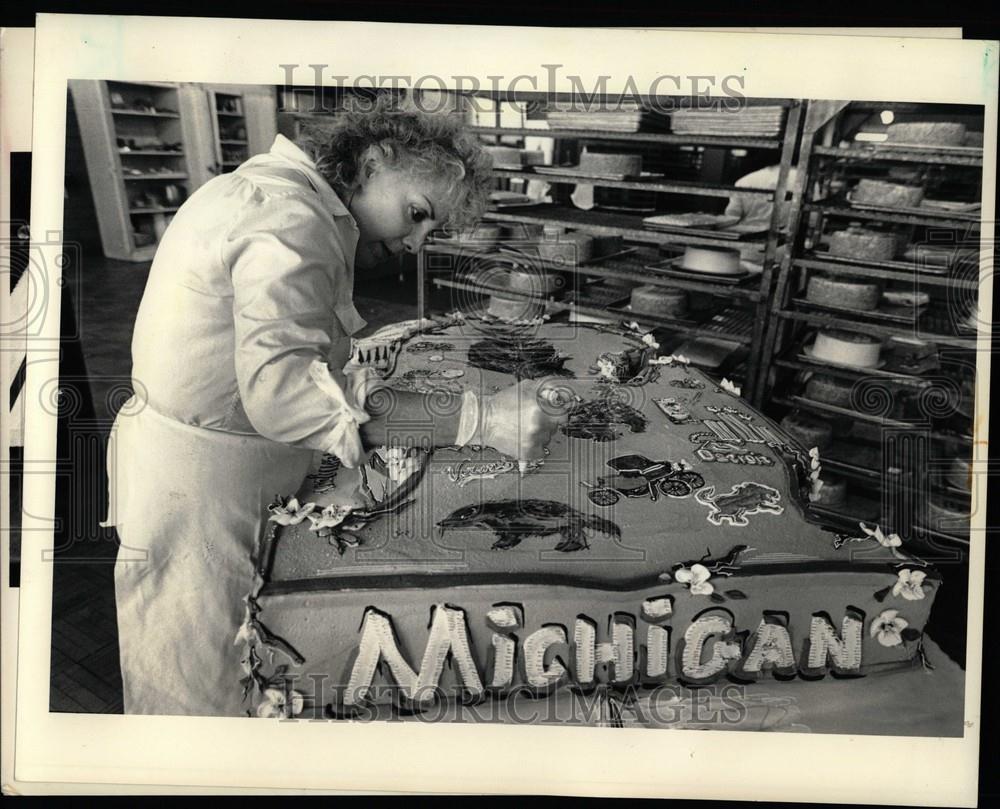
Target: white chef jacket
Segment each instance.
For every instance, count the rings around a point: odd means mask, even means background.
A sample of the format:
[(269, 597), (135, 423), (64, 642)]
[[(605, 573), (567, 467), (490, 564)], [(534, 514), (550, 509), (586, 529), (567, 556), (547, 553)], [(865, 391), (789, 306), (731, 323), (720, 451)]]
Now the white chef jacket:
[(344, 411), (310, 379), (309, 366), (316, 359), (328, 361), (335, 380), (343, 382), (342, 368), (350, 357), (350, 336), (366, 325), (352, 303), (354, 258), (359, 234), (355, 220), (306, 154), (280, 134), (269, 153), (254, 157), (232, 173), (215, 178), (196, 191), (177, 213), (158, 246), (136, 322), (132, 348), (135, 389), (156, 412), (189, 425), (241, 434), (257, 434), (288, 445), (334, 452)]
[[(134, 714), (241, 715), (254, 712), (259, 695), (243, 693), (246, 659), (242, 645), (234, 643), (244, 617), (244, 599), (259, 586), (260, 540), (267, 528), (267, 507), (276, 495), (293, 495), (320, 451), (336, 451), (347, 445), (345, 425), (352, 429), (356, 454), (361, 454), (356, 425), (368, 419), (357, 407), (341, 370), (349, 357), (350, 335), (364, 325), (351, 302), (357, 227), (351, 215), (303, 152), (279, 135), (270, 153), (251, 159), (233, 173), (209, 181), (184, 204), (168, 228), (157, 251), (137, 319), (133, 343), (133, 397), (119, 410), (108, 446), (109, 524), (115, 526), (121, 543), (115, 569), (116, 603), (125, 713)], [(313, 381), (316, 364), (327, 374)]]

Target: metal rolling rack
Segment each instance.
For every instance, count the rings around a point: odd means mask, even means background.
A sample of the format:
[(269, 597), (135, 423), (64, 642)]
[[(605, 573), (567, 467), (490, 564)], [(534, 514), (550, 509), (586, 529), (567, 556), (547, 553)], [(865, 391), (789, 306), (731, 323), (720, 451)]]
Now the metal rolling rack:
[[(928, 147), (856, 142), (847, 145), (837, 138), (841, 128), (853, 115), (889, 110), (941, 116), (949, 111), (925, 105), (811, 101), (805, 114), (795, 200), (790, 223), (791, 245), (778, 270), (764, 346), (758, 393), (767, 403), (766, 412), (779, 419), (789, 407), (861, 426), (850, 428), (877, 440), (856, 443), (838, 438), (822, 459), (824, 469), (848, 479), (848, 501), (835, 508), (813, 507), (816, 517), (836, 528), (856, 529), (859, 516), (876, 519), (901, 534), (940, 548), (968, 545), (967, 531), (940, 529), (926, 503), (929, 497), (946, 497), (969, 503), (969, 494), (946, 480), (947, 462), (963, 455), (971, 459), (973, 448), (972, 413), (947, 369), (975, 372), (975, 352), (981, 345), (976, 330), (963, 325), (961, 312), (977, 299), (980, 214), (914, 210), (860, 209), (843, 200), (831, 177), (841, 179), (900, 166), (926, 171), (940, 183), (957, 171), (978, 172), (981, 193), (982, 148), (971, 147)], [(942, 271), (918, 260), (866, 261), (827, 256), (818, 247), (827, 222), (881, 223), (909, 230), (909, 237), (956, 247), (971, 246), (969, 257)], [(825, 311), (804, 299), (805, 279), (812, 273), (881, 280), (932, 297), (924, 316), (915, 315), (911, 323), (889, 322), (865, 312)], [(895, 363), (891, 354), (883, 368), (863, 369), (829, 364), (804, 354), (803, 338), (820, 327), (884, 337), (916, 339), (937, 347), (937, 363)], [(799, 389), (803, 373), (815, 372), (854, 382), (852, 409), (841, 408), (806, 399)], [(901, 413), (891, 408), (907, 397), (919, 406)], [(955, 116), (975, 115), (974, 110), (951, 109)]]
[[(664, 232), (643, 228), (642, 215), (601, 210), (581, 210), (570, 204), (556, 202), (537, 206), (490, 209), (485, 219), (492, 222), (557, 225), (599, 236), (621, 236), (627, 246), (637, 248), (632, 254), (567, 266), (538, 262), (542, 268), (574, 273), (581, 288), (604, 280), (661, 286), (708, 296), (700, 312), (682, 320), (641, 315), (613, 306), (570, 303), (558, 293), (547, 296), (547, 308), (553, 314), (574, 310), (583, 314), (612, 315), (675, 335), (723, 338), (746, 348), (746, 359), (726, 372), (742, 384), (744, 395), (754, 400), (778, 241), (778, 208), (775, 204), (769, 232), (737, 240), (703, 233)], [(648, 147), (720, 147), (776, 153), (781, 166), (775, 192), (740, 189), (716, 183), (671, 179), (669, 173), (658, 179), (608, 180), (585, 176), (544, 174), (526, 166), (520, 170), (497, 168), (492, 171), (498, 179), (541, 180), (554, 186), (584, 184), (666, 195), (678, 195), (727, 199), (735, 193), (762, 194), (770, 200), (786, 198), (788, 171), (796, 147), (802, 103), (795, 99), (750, 99), (747, 104), (785, 107), (784, 125), (778, 138), (675, 134), (666, 132), (627, 132), (587, 129), (545, 129), (501, 126), (499, 110), (494, 126), (475, 126), (472, 130), (485, 137), (542, 137), (555, 139), (557, 148), (578, 148), (585, 144), (616, 144)], [(751, 245), (764, 246), (763, 272), (749, 283), (730, 286), (669, 276), (646, 269), (646, 265), (662, 260), (661, 244), (682, 249), (689, 245), (731, 248)], [(418, 311), (422, 318), (426, 310), (428, 277), (436, 288), (448, 288), (470, 294), (488, 294), (489, 289), (457, 279), (463, 257), (453, 246), (428, 242), (418, 256)], [(518, 101), (551, 101), (545, 94), (525, 93), (512, 97)], [(691, 99), (657, 99), (659, 108), (682, 106)], [(509, 94), (489, 94), (492, 100), (510, 100)], [(528, 297), (510, 291), (503, 290), (505, 297)], [(464, 253), (465, 258), (474, 262), (477, 256)]]

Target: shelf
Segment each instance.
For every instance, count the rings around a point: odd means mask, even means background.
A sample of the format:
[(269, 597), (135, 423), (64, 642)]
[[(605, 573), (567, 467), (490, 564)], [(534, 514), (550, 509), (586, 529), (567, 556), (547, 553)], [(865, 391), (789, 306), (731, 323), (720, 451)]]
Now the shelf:
[(174, 207), (160, 207), (138, 208), (129, 208), (129, 214), (132, 215), (152, 214), (163, 213), (170, 213), (178, 210), (179, 206)]
[(820, 461), (823, 473), (830, 472), (840, 476), (865, 481), (883, 483), (885, 476), (882, 472), (865, 468), (854, 464), (850, 464), (826, 457), (821, 456)]
[(917, 327), (907, 328), (894, 327), (872, 322), (863, 322), (830, 314), (786, 310), (775, 310), (775, 315), (784, 319), (800, 321), (818, 326), (889, 337), (915, 338), (927, 342), (971, 350), (975, 350), (977, 346), (977, 338), (933, 333)]
[[(848, 317), (865, 326), (882, 324), (904, 328), (918, 329), (927, 312), (927, 306), (916, 307), (889, 306), (877, 308), (873, 310), (853, 309), (842, 307), (828, 306), (814, 302), (805, 297), (796, 297), (789, 300), (789, 305), (794, 311), (819, 314), (830, 314)], [(905, 316), (901, 314), (897, 315), (887, 314), (887, 310), (895, 309), (908, 312)]]
[(220, 139), (219, 143), (223, 145), (236, 146), (247, 146), (248, 142), (245, 140), (234, 140)]
[(912, 375), (880, 369), (854, 369), (841, 366), (830, 365), (818, 360), (808, 361), (796, 357), (783, 357), (775, 360), (773, 365), (792, 370), (819, 373), (828, 376), (844, 377), (853, 379), (862, 378), (875, 378), (902, 385), (918, 388), (926, 387), (932, 383), (916, 374)]
[(955, 229), (980, 229), (981, 214), (965, 216), (959, 215), (945, 215), (935, 214), (930, 210), (925, 214), (893, 213), (886, 211), (878, 211), (859, 209), (846, 204), (827, 202), (810, 202), (803, 205), (806, 210), (820, 212), (826, 215), (849, 219), (891, 222), (900, 224), (917, 225)]
[(125, 110), (112, 108), (111, 113), (118, 116), (156, 118), (175, 119), (179, 119), (180, 115), (178, 113), (150, 112), (134, 110)]
[(140, 87), (146, 87), (156, 89), (178, 89), (180, 85), (178, 83), (149, 81), (136, 81), (117, 79), (107, 80), (108, 84), (133, 86)]
[(236, 113), (219, 110), (216, 110), (216, 115), (219, 116), (233, 118), (243, 118), (245, 114), (241, 113)]
[(689, 321), (680, 321), (643, 315), (614, 307), (599, 308), (547, 299), (540, 299), (539, 296), (498, 287), (488, 287), (482, 284), (470, 283), (432, 277), (431, 281), (435, 286), (444, 287), (485, 295), (496, 293), (505, 297), (536, 300), (545, 304), (546, 308), (557, 311), (575, 311), (596, 316), (612, 317), (626, 321), (635, 321), (653, 328), (660, 328), (686, 335), (720, 338), (742, 344), (750, 344), (752, 338), (742, 335), (722, 335), (717, 331), (693, 324)]
[(981, 167), (983, 149), (974, 147), (942, 147), (938, 149), (931, 148), (909, 147), (899, 144), (883, 143), (877, 144), (872, 143), (864, 145), (857, 145), (847, 148), (817, 146), (813, 148), (813, 154), (828, 157), (832, 157), (865, 162), (876, 161), (905, 162), (946, 165)]
[(124, 181), (154, 181), (159, 180), (163, 181), (170, 180), (184, 180), (188, 179), (188, 175), (181, 173), (164, 173), (160, 174), (128, 175), (123, 176)]
[[(759, 290), (755, 287), (728, 286), (671, 277), (644, 269), (646, 265), (663, 259), (658, 255), (622, 256), (618, 258), (594, 259), (579, 265), (568, 266), (528, 256), (528, 264), (539, 269), (590, 276), (699, 292), (719, 297), (736, 298), (752, 301), (759, 301), (761, 297)], [(494, 252), (475, 253), (448, 245), (428, 244), (424, 249), (431, 253), (454, 255), (473, 261), (477, 259), (492, 260), (507, 258), (506, 254)]]
[(119, 149), (118, 152), (122, 157), (183, 157), (185, 153), (182, 151), (160, 150), (123, 150)]
[(809, 504), (808, 511), (816, 519), (836, 526), (856, 529), (859, 522), (880, 522), (881, 503), (877, 500), (856, 494), (849, 487), (844, 503), (833, 507)]
[(965, 547), (969, 547), (971, 540), (967, 537), (958, 536), (941, 532), (918, 524), (913, 526), (912, 531), (915, 534), (918, 541), (923, 539), (923, 536), (927, 536), (933, 539), (948, 542), (959, 544)]
[[(733, 97), (716, 95), (711, 97), (700, 94), (667, 93), (629, 95), (629, 98), (648, 111), (668, 114), (673, 111), (685, 109), (713, 109), (724, 105), (728, 109), (738, 103)], [(495, 101), (531, 102), (538, 101), (553, 105), (565, 103), (580, 104), (581, 92), (563, 92), (516, 90), (507, 90), (479, 88), (459, 94), (469, 97), (477, 97)], [(756, 107), (792, 107), (800, 103), (800, 99), (791, 97), (775, 98), (754, 97), (744, 96), (738, 100), (739, 108)], [(624, 96), (611, 94), (605, 97), (621, 101)]]
[(794, 259), (793, 264), (798, 267), (854, 277), (875, 278), (918, 285), (937, 286), (976, 290), (980, 287), (978, 279), (958, 278), (947, 273), (937, 274), (922, 272), (914, 267), (909, 270), (889, 269), (889, 265), (901, 264), (903, 262), (875, 262), (869, 263), (826, 260), (808, 257)]
[(559, 139), (573, 139), (603, 141), (623, 141), (636, 143), (670, 145), (699, 145), (709, 147), (739, 148), (776, 150), (781, 148), (783, 142), (778, 138), (733, 137), (702, 135), (688, 135), (654, 132), (628, 132), (582, 129), (546, 129), (475, 126), (469, 128), (473, 133), (483, 135), (543, 137)]
[(614, 180), (582, 175), (557, 175), (545, 174), (525, 169), (520, 170), (494, 168), (492, 171), (495, 176), (507, 178), (521, 178), (537, 180), (552, 184), (568, 184), (573, 185), (584, 184), (593, 186), (676, 194), (686, 194), (715, 197), (728, 198), (738, 194), (750, 194), (759, 195), (767, 199), (773, 199), (773, 191), (761, 189), (738, 189), (733, 186), (677, 181), (673, 182), (662, 180)]
[(548, 204), (547, 205), (518, 208), (490, 209), (483, 218), (491, 221), (512, 222), (535, 224), (553, 224), (600, 235), (621, 236), (626, 240), (654, 245), (665, 244), (714, 246), (732, 248), (743, 245), (764, 245), (766, 238), (727, 239), (696, 236), (651, 230), (642, 226), (642, 220), (647, 214), (635, 215), (594, 211), (584, 211), (573, 207)]
[(797, 395), (792, 395), (788, 397), (776, 397), (772, 399), (775, 403), (825, 414), (832, 417), (841, 417), (895, 429), (909, 429), (919, 427), (917, 423), (882, 417), (864, 413), (854, 410), (816, 401)]

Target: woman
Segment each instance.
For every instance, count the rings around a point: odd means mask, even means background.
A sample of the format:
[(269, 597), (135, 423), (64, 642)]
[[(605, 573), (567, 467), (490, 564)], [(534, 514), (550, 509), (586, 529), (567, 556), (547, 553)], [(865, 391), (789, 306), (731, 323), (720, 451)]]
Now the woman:
[[(350, 355), (350, 336), (365, 325), (352, 304), (353, 274), (403, 251), (416, 252), (431, 230), (475, 221), (485, 206), (489, 160), (455, 117), (409, 111), (382, 97), (367, 110), (343, 113), (326, 141), (301, 149), (279, 135), (270, 151), (205, 184), (182, 206), (159, 244), (138, 314), (132, 346), (134, 396), (118, 415), (109, 452), (111, 512), (107, 525), (116, 525), (121, 542), (115, 576), (125, 713), (240, 715), (240, 650), (234, 643), (253, 576), (253, 549), (273, 495), (297, 491), (317, 452), (335, 453), (347, 467), (362, 462), (362, 446), (384, 444), (394, 421), (405, 423), (448, 410), (439, 403), (430, 411), (419, 394), (398, 393), (392, 413), (372, 417), (363, 409), (372, 377), (342, 371)], [(539, 407), (537, 382), (527, 382), (489, 397), (467, 392), (447, 416), (435, 417), (434, 444), (486, 444), (524, 461), (538, 458), (558, 424)]]

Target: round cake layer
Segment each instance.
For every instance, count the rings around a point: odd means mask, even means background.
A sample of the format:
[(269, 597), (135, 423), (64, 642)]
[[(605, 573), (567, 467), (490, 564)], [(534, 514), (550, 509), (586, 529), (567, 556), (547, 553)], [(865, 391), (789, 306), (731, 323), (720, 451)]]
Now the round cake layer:
[(556, 290), (560, 285), (560, 278), (558, 274), (529, 269), (512, 269), (509, 273), (507, 286), (510, 290), (539, 296), (549, 294)]
[(892, 124), (886, 129), (887, 141), (891, 143), (907, 143), (933, 145), (960, 146), (964, 143), (967, 131), (966, 124), (955, 122), (902, 122)]
[(524, 160), (522, 150), (518, 148), (501, 146), (484, 146), (483, 149), (492, 158), (494, 167), (522, 167)]
[(578, 232), (569, 232), (547, 237), (537, 243), (537, 250), (540, 257), (546, 260), (569, 265), (574, 265), (589, 259), (593, 256), (594, 241), (593, 237), (587, 234)]
[(805, 396), (812, 400), (846, 408), (850, 408), (852, 399), (853, 382), (825, 375), (815, 375), (807, 383), (805, 387)]
[(879, 231), (853, 226), (828, 234), (826, 238), (829, 245), (829, 255), (862, 260), (877, 261), (887, 261), (893, 259), (896, 249), (896, 235)]
[(534, 223), (505, 222), (500, 224), (502, 236), (505, 240), (520, 241), (534, 241), (541, 238), (543, 234), (543, 225)]
[(817, 448), (821, 452), (831, 444), (833, 431), (831, 424), (825, 420), (800, 413), (791, 413), (781, 421), (780, 426), (790, 435), (797, 440), (807, 449)]
[(530, 320), (541, 316), (544, 311), (544, 304), (534, 300), (509, 298), (493, 295), (489, 298), (488, 314), (506, 320)]
[(815, 498), (811, 501), (815, 504), (825, 506), (834, 506), (842, 504), (845, 500), (846, 496), (846, 481), (842, 478), (832, 475), (821, 475), (820, 479), (823, 484)]
[(924, 198), (924, 189), (920, 186), (913, 186), (887, 182), (866, 178), (859, 180), (852, 193), (852, 201), (859, 203), (892, 207), (917, 207)]
[(626, 154), (615, 154), (597, 153), (585, 150), (580, 156), (580, 170), (597, 174), (622, 174), (626, 176), (639, 176), (642, 171), (642, 155)]
[(634, 312), (673, 318), (683, 317), (688, 311), (688, 296), (686, 292), (653, 285), (645, 285), (633, 289), (631, 296), (631, 307)]
[(721, 274), (728, 275), (740, 273), (740, 252), (736, 250), (707, 248), (688, 246), (681, 260), (680, 264), (683, 269), (712, 274)]
[(862, 311), (870, 311), (877, 309), (881, 296), (881, 288), (879, 284), (860, 280), (824, 276), (813, 274), (809, 279), (807, 287), (806, 298), (814, 303)]
[(819, 331), (811, 350), (814, 357), (836, 363), (861, 367), (874, 367), (878, 365), (881, 349), (881, 341), (858, 333), (837, 331)]

